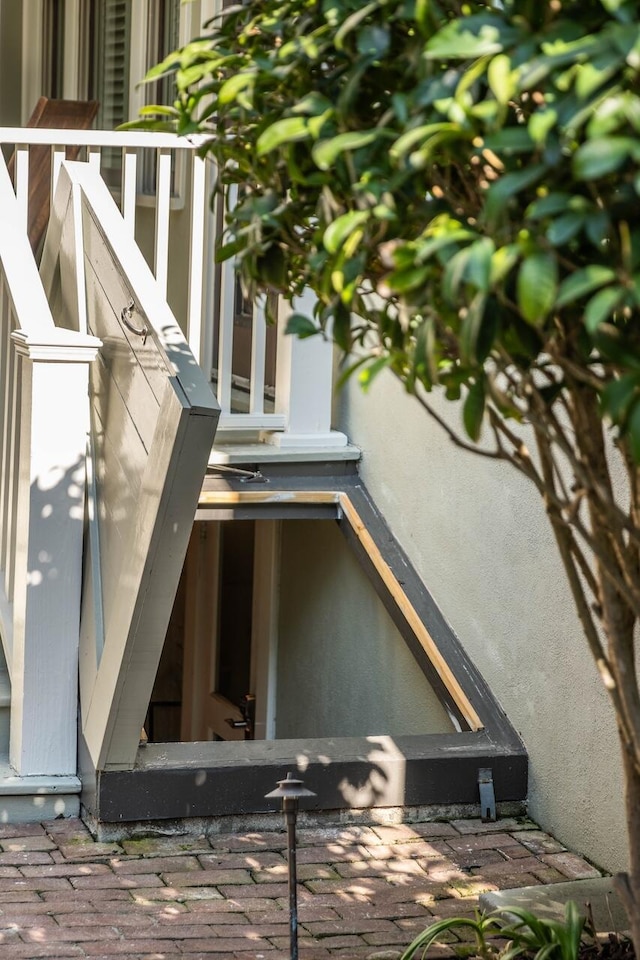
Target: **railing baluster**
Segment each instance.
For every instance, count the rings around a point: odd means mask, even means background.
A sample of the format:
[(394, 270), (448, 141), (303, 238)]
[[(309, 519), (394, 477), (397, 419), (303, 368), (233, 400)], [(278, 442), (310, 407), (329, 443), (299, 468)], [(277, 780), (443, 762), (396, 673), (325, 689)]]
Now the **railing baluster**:
[(101, 149), (98, 147), (87, 147), (87, 161), (92, 168), (97, 169), (98, 173), (100, 172), (101, 162)]
[[(106, 178), (102, 152), (123, 157), (121, 183), (109, 185), (132, 236), (139, 232), (140, 240), (152, 261), (158, 285), (166, 296), (169, 283), (169, 249), (189, 243), (188, 268), (182, 290), (171, 283), (172, 300), (180, 303), (179, 321), (186, 331), (192, 350), (209, 376), (212, 363), (217, 369), (217, 395), (222, 408), (221, 428), (276, 431), (285, 429), (292, 444), (297, 436), (333, 438), (324, 428), (331, 390), (330, 364), (321, 349), (294, 349), (289, 361), (290, 345), (277, 338), (283, 355), (279, 360), (276, 413), (265, 412), (266, 347), (261, 309), (256, 309), (252, 331), (251, 367), (247, 412), (232, 413), (235, 278), (232, 263), (225, 263), (219, 271), (212, 270), (214, 234), (220, 231), (220, 220), (207, 212), (207, 199), (211, 188), (210, 165), (195, 154), (202, 142), (201, 138), (179, 139), (175, 135), (132, 131), (68, 130), (0, 127), (0, 143), (13, 146), (16, 153), (16, 189), (19, 200), (19, 219), (25, 224), (28, 216), (29, 145), (48, 145), (52, 152), (52, 184), (56, 179), (67, 147), (80, 147), (80, 156)], [(294, 376), (296, 369), (306, 367), (308, 353), (323, 354), (319, 370)], [(155, 166), (154, 197), (140, 182), (140, 169)], [(155, 205), (155, 233), (140, 220), (140, 207)], [(145, 165), (144, 158), (153, 155), (157, 163)], [(189, 210), (179, 212), (185, 194)], [(174, 162), (177, 156), (191, 158), (189, 162)], [(321, 407), (324, 412), (320, 419), (312, 413)], [(213, 361), (213, 348), (217, 341), (217, 358)], [(296, 413), (300, 414), (301, 405), (306, 411), (302, 420)]]
[(264, 413), (265, 374), (266, 360), (266, 306), (264, 298), (260, 297), (256, 301), (254, 305), (252, 323), (252, 337), (250, 387), (250, 413), (255, 414)]
[(168, 281), (169, 222), (170, 216), (171, 186), (171, 152), (165, 149), (158, 150), (156, 197), (155, 249), (154, 272), (160, 289), (166, 297)]
[(8, 539), (6, 519), (7, 511), (9, 479), (9, 456), (8, 439), (10, 435), (10, 407), (8, 390), (9, 376), (9, 366), (11, 355), (9, 335), (10, 329), (9, 303), (3, 274), (0, 273), (0, 424), (2, 431), (2, 435), (0, 439), (0, 569), (4, 572), (7, 568), (6, 562), (8, 547)]
[(189, 280), (187, 316), (187, 338), (192, 352), (202, 365), (203, 360), (202, 353), (203, 271), (205, 236), (206, 189), (205, 162), (194, 153), (192, 167)]
[(29, 146), (19, 146), (16, 148), (15, 161), (15, 190), (18, 201), (18, 214), (20, 221), (24, 226), (25, 231), (27, 230), (28, 216), (29, 176)]
[[(229, 414), (231, 409), (232, 374), (233, 354), (233, 338), (236, 280), (232, 259), (223, 262), (221, 270), (219, 316), (218, 373), (218, 394), (217, 398), (223, 414)], [(229, 189), (228, 205), (232, 208), (237, 201), (237, 188), (234, 184)]]
[(52, 177), (51, 188), (51, 196), (53, 197), (57, 183), (61, 165), (66, 155), (66, 147), (59, 149), (54, 148), (52, 152), (52, 160), (51, 173)]
[(135, 149), (129, 149), (125, 147), (123, 150), (122, 191), (123, 195), (122, 200), (122, 211), (125, 222), (132, 236), (135, 232), (136, 201), (137, 181), (137, 155)]
[(16, 545), (19, 480), (20, 415), (21, 411), (17, 357), (10, 340), (7, 345), (10, 351), (9, 368), (9, 381), (10, 427), (8, 439), (9, 450), (8, 471), (9, 481), (6, 520), (8, 541), (7, 545), (5, 575), (5, 593), (9, 601), (13, 602), (16, 570)]

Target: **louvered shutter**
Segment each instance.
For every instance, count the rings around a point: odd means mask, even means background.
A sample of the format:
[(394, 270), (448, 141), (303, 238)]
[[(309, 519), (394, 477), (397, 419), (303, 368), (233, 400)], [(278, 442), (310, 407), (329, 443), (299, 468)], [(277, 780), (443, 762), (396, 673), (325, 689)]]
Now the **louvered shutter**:
[(103, 129), (112, 130), (128, 118), (129, 82), (130, 18), (131, 0), (100, 0), (100, 13), (95, 38), (98, 72), (96, 78), (96, 98), (100, 103), (98, 126)]

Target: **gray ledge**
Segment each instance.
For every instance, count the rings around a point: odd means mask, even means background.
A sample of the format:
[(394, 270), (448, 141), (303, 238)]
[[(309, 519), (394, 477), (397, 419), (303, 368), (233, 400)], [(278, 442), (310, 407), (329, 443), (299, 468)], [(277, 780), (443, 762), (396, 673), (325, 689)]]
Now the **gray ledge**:
[(584, 915), (586, 903), (591, 904), (595, 926), (598, 933), (614, 932), (623, 933), (628, 929), (628, 920), (624, 909), (613, 886), (613, 876), (565, 882), (543, 886), (526, 887), (481, 894), (479, 900), (480, 908), (489, 911), (517, 906), (534, 911), (541, 918), (560, 920), (564, 918), (566, 902), (574, 900)]

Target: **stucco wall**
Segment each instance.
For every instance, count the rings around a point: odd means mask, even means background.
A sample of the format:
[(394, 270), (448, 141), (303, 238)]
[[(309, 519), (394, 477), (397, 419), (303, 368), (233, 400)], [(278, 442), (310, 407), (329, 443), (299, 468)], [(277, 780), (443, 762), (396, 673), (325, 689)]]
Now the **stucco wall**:
[[(613, 713), (583, 639), (543, 509), (533, 488), (509, 466), (480, 459), (457, 449), (393, 379), (381, 376), (365, 396), (354, 382), (337, 400), (337, 423), (363, 451), (361, 474), (381, 511), (526, 744), (530, 758), (530, 813), (545, 827), (572, 847), (609, 869), (620, 869), (626, 862), (621, 770)], [(458, 412), (440, 408), (458, 421)]]
[(288, 521), (282, 524), (280, 614), (278, 652), (277, 738), (298, 737), (365, 736), (452, 732), (451, 723), (369, 582), (334, 521)]

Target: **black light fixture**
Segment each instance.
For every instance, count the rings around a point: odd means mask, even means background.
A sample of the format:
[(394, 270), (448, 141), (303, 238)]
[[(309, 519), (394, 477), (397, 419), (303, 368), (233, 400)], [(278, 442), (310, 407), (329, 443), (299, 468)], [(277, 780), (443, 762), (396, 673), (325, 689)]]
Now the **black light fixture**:
[(287, 830), (288, 876), (290, 920), (290, 954), (291, 960), (298, 960), (298, 936), (297, 892), (296, 843), (296, 824), (298, 808), (298, 802), (301, 797), (315, 796), (316, 794), (304, 787), (303, 781), (295, 778), (289, 771), (285, 779), (279, 781), (276, 789), (267, 794), (265, 798), (282, 798), (282, 809), (285, 815)]

